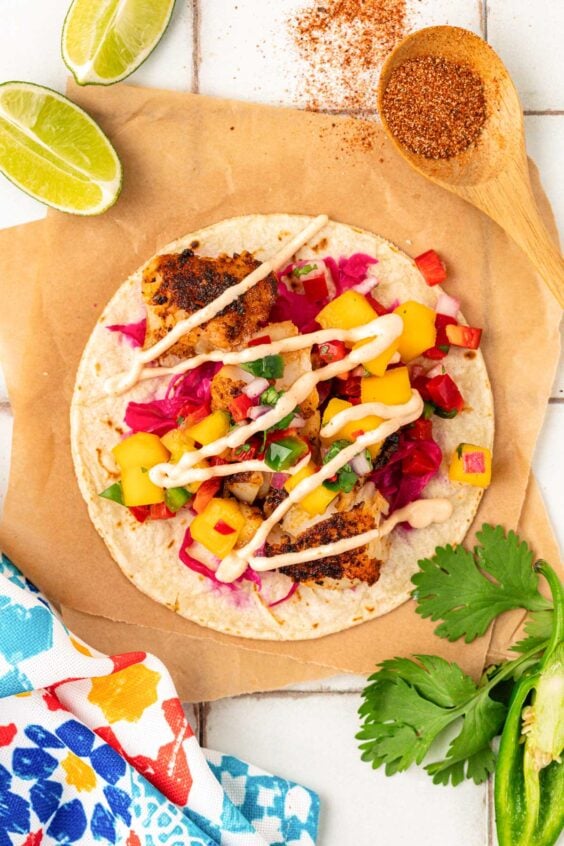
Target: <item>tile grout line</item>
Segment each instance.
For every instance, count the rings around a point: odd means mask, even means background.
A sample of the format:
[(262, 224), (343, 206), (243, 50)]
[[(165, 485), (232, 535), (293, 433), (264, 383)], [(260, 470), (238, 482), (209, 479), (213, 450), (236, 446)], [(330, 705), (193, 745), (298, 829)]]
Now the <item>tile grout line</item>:
[(207, 746), (207, 720), (210, 709), (210, 703), (205, 702), (197, 704), (198, 722), (198, 740), (201, 747), (204, 748)]
[(200, 0), (191, 0), (192, 4), (192, 84), (191, 89), (192, 93), (199, 93), (200, 83), (199, 77), (201, 58), (201, 44), (200, 21), (201, 17)]
[(495, 817), (494, 794), (494, 788), (493, 775), (490, 775), (487, 782), (486, 803), (486, 820), (487, 828), (486, 833), (488, 846), (496, 846), (497, 842), (495, 832)]
[(481, 33), (483, 38), (487, 43), (488, 39), (488, 0), (479, 0), (480, 21), (480, 25)]

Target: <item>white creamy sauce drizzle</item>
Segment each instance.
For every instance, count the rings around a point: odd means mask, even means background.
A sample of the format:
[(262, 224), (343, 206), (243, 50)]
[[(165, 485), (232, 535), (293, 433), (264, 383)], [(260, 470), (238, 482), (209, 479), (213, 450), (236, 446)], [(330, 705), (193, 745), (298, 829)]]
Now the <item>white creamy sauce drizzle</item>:
[[(375, 338), (364, 345), (353, 350), (342, 359), (315, 370), (302, 374), (288, 391), (284, 393), (272, 409), (251, 423), (235, 427), (225, 436), (193, 452), (186, 452), (177, 463), (160, 463), (149, 471), (150, 480), (156, 485), (168, 488), (187, 484), (191, 482), (190, 470), (203, 458), (219, 455), (227, 449), (234, 449), (246, 442), (252, 435), (266, 430), (280, 421), (306, 399), (318, 383), (349, 371), (357, 365), (377, 356), (391, 345), (403, 330), (403, 322), (398, 315), (388, 314), (373, 322), (371, 331)], [(277, 353), (281, 340), (268, 345), (271, 354)]]
[[(320, 330), (308, 334), (291, 336), (272, 343), (266, 343), (250, 347), (244, 350), (229, 352), (215, 350), (209, 353), (200, 354), (184, 360), (173, 366), (167, 367), (151, 367), (143, 368), (138, 377), (138, 381), (142, 381), (163, 376), (182, 374), (208, 362), (220, 362), (224, 365), (238, 365), (254, 361), (271, 354), (297, 351), (310, 347), (315, 344), (320, 345), (334, 341), (355, 342), (366, 339), (376, 334), (377, 323), (381, 318), (379, 317), (368, 323), (349, 330), (339, 329)], [(268, 328), (263, 333), (267, 334)], [(398, 356), (395, 361), (400, 361)]]
[[(121, 395), (141, 380), (184, 373), (206, 362), (221, 362), (225, 365), (239, 365), (272, 355), (295, 351), (337, 340), (351, 342), (370, 339), (368, 343), (351, 351), (342, 359), (301, 375), (272, 409), (253, 422), (235, 427), (225, 436), (194, 451), (184, 453), (177, 463), (162, 463), (152, 468), (148, 474), (155, 484), (168, 488), (246, 472), (273, 472), (263, 460), (250, 460), (209, 467), (196, 467), (202, 460), (241, 446), (253, 435), (273, 427), (307, 398), (318, 383), (347, 372), (384, 352), (403, 332), (403, 322), (398, 315), (388, 314), (354, 329), (331, 329), (295, 336), (233, 352), (215, 351), (187, 359), (172, 367), (143, 367), (157, 359), (191, 330), (207, 322), (262, 280), (291, 260), (295, 253), (326, 225), (329, 217), (320, 214), (270, 259), (264, 262), (239, 283), (227, 289), (215, 300), (178, 323), (167, 335), (150, 348), (136, 351), (130, 369), (106, 380), (104, 387), (109, 395)], [(355, 549), (389, 533), (399, 523), (405, 521), (416, 529), (449, 519), (453, 510), (452, 502), (443, 499), (419, 500), (397, 511), (378, 528), (332, 543), (294, 553), (288, 553), (268, 558), (254, 555), (264, 545), (270, 532), (293, 506), (318, 487), (369, 446), (382, 441), (397, 430), (420, 417), (424, 404), (417, 391), (413, 391), (408, 403), (394, 406), (376, 402), (354, 405), (340, 412), (320, 430), (321, 438), (331, 438), (347, 423), (371, 415), (381, 417), (384, 421), (375, 429), (363, 434), (312, 475), (303, 479), (262, 523), (248, 544), (222, 559), (215, 576), (222, 582), (233, 582), (243, 574), (249, 565), (257, 571), (266, 571), (310, 560), (312, 555), (323, 558)], [(297, 473), (311, 461), (309, 453), (288, 471), (289, 476)]]
[[(422, 414), (423, 402), (417, 391), (412, 391), (412, 396), (409, 402), (403, 405), (403, 414), (380, 424), (377, 428), (358, 437), (354, 443), (340, 451), (331, 461), (321, 467), (319, 471), (301, 481), (277, 507), (268, 518), (264, 520), (251, 540), (242, 548), (233, 552), (222, 560), (216, 572), (216, 576), (220, 581), (233, 582), (244, 573), (248, 565), (254, 566), (254, 554), (266, 541), (272, 529), (285, 515), (291, 507), (336, 473), (367, 447), (384, 440), (402, 426), (414, 421)], [(284, 566), (285, 556), (280, 556), (284, 561), (277, 566)]]
[(316, 560), (344, 553), (355, 549), (387, 535), (401, 522), (406, 522), (414, 528), (425, 528), (434, 523), (444, 522), (449, 519), (453, 512), (453, 506), (450, 500), (441, 498), (423, 499), (411, 503), (398, 510), (379, 527), (351, 537), (298, 552), (285, 554), (269, 557), (254, 557), (252, 561), (252, 568), (259, 572), (265, 572), (285, 566), (289, 566), (310, 561), (313, 555)]
[(185, 319), (178, 322), (169, 333), (150, 348), (136, 351), (130, 370), (107, 379), (104, 386), (107, 394), (120, 395), (134, 386), (138, 381), (143, 369), (143, 365), (155, 360), (173, 346), (184, 334), (210, 320), (270, 274), (288, 263), (295, 253), (322, 229), (329, 221), (328, 215), (320, 215), (315, 218), (300, 232), (292, 238), (270, 259), (264, 262), (236, 285), (229, 287), (217, 298)]

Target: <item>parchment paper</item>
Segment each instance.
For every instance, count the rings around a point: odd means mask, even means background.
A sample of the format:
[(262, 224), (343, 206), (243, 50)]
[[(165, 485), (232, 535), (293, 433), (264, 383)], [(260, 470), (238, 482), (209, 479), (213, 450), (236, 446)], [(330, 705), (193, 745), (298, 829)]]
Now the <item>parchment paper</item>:
[[(257, 690), (340, 671), (367, 673), (383, 658), (423, 651), (442, 654), (477, 676), (484, 663), (489, 636), (467, 647), (435, 639), (432, 625), (418, 618), (410, 602), (380, 620), (316, 641), (280, 644), (229, 638), (188, 622), (143, 596), (121, 574), (91, 524), (76, 485), (69, 451), (68, 412), (76, 368), (85, 342), (103, 306), (124, 278), (167, 242), (191, 230), (228, 216), (257, 212), (328, 213), (332, 218), (377, 231), (414, 256), (432, 246), (444, 256), (449, 268), (448, 291), (461, 298), (469, 322), (485, 328), (483, 347), (495, 393), (497, 430), (494, 454), (494, 483), (485, 496), (475, 525), (488, 521), (516, 527), (523, 506), (534, 445), (544, 414), (558, 354), (558, 309), (522, 255), (497, 226), (462, 201), (425, 181), (396, 156), (378, 127), (346, 119), (122, 85), (108, 90), (71, 88), (69, 95), (99, 121), (113, 141), (124, 164), (125, 188), (116, 206), (100, 218), (83, 219), (51, 212), (46, 222), (1, 232), (0, 348), (15, 416), (12, 474), (0, 535), (0, 545), (45, 592), (64, 606), (68, 623), (93, 644), (111, 652), (144, 646), (176, 668), (176, 681), (183, 696), (200, 700)], [(537, 533), (538, 555), (554, 543), (547, 523)], [(551, 215), (534, 171), (533, 180), (545, 216)]]

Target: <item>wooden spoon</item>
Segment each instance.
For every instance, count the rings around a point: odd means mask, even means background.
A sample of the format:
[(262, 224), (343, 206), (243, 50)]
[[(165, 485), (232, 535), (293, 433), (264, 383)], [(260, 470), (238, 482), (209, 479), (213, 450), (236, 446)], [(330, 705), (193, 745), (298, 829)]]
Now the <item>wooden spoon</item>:
[[(388, 57), (382, 69), (378, 92), (379, 109), (384, 128), (401, 155), (424, 176), (460, 196), (486, 213), (510, 235), (527, 255), (561, 306), (564, 307), (564, 262), (539, 215), (531, 188), (524, 139), (523, 114), (516, 90), (507, 70), (493, 49), (483, 40), (471, 32), (458, 27), (436, 26), (420, 30), (404, 38)], [(453, 158), (434, 160), (411, 152), (394, 137), (383, 114), (383, 96), (392, 70), (406, 60), (425, 55), (432, 55), (469, 65), (483, 80), (488, 111), (487, 121), (477, 142)]]

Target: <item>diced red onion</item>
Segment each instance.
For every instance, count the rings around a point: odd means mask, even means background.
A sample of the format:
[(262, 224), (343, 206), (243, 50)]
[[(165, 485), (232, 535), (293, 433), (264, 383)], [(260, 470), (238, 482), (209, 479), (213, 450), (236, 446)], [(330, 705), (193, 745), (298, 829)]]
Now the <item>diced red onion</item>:
[(370, 291), (377, 285), (379, 280), (373, 276), (369, 275), (364, 280), (356, 285), (352, 286), (351, 290), (353, 290), (364, 295), (371, 292)]
[(426, 375), (424, 367), (418, 364), (412, 366), (410, 375), (412, 382), (420, 376)]
[(363, 451), (363, 452), (355, 456), (351, 461), (351, 466), (353, 470), (358, 476), (362, 476), (366, 475), (371, 472), (372, 468), (371, 464)]
[(300, 428), (305, 426), (306, 422), (304, 418), (300, 416), (296, 416), (292, 419), (291, 424), (290, 424), (292, 428)]
[(243, 389), (243, 393), (250, 399), (257, 399), (270, 385), (269, 381), (265, 378), (260, 377), (256, 377)]
[(456, 317), (460, 308), (460, 302), (456, 299), (444, 293), (441, 293), (437, 301), (436, 308), (437, 313), (453, 317)]
[(433, 378), (444, 374), (444, 366), (441, 362), (425, 373), (425, 376), (432, 379)]
[[(352, 375), (355, 376), (364, 376), (364, 374), (365, 370), (364, 365), (361, 364), (356, 367), (352, 370)], [(347, 379), (350, 374), (351, 373), (345, 375)]]
[(257, 419), (271, 410), (271, 407), (266, 405), (258, 405), (260, 406), (255, 406), (249, 409), (248, 415), (251, 420), (255, 420)]
[(271, 486), (277, 490), (281, 490), (289, 477), (290, 479), (290, 474), (282, 473), (273, 473), (271, 481)]

